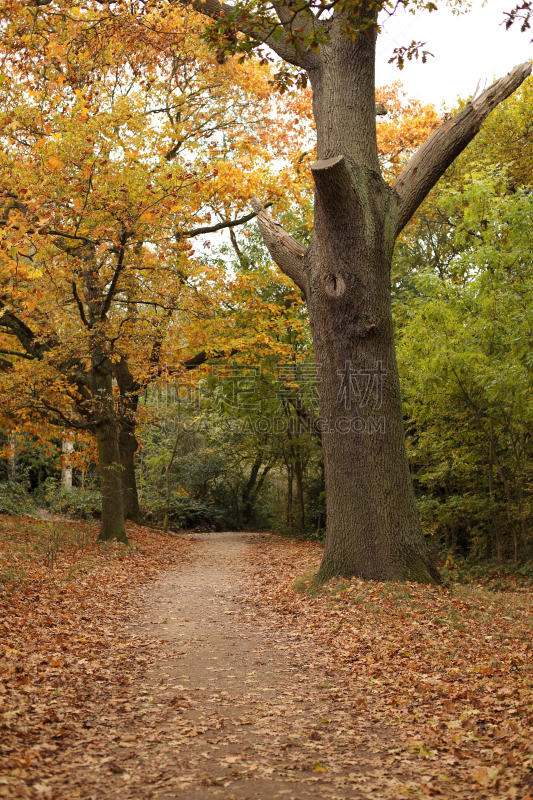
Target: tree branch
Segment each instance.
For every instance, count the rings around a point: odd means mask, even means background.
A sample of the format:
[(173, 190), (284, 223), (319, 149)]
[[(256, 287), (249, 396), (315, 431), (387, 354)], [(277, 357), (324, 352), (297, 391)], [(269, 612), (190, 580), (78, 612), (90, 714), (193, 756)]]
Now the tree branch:
[[(237, 19), (233, 27), (255, 40), (268, 46), (282, 59), (295, 66), (305, 69), (311, 69), (318, 66), (319, 58), (317, 54), (307, 48), (296, 49), (286, 42), (274, 38), (273, 34), (276, 26), (275, 21), (269, 29), (257, 30), (253, 26), (240, 23)], [(227, 3), (221, 3), (217, 0), (180, 0), (185, 5), (190, 5), (197, 12), (218, 21), (223, 16), (231, 18), (235, 16), (235, 7)]]
[(118, 249), (118, 254), (117, 265), (107, 294), (105, 298), (100, 317), (101, 321), (106, 320), (116, 288), (119, 276), (124, 266), (125, 248), (128, 239), (133, 234), (123, 231)]
[(529, 61), (514, 68), (509, 74), (497, 81), (477, 98), (469, 102), (462, 111), (435, 130), (414, 155), (391, 187), (396, 193), (398, 202), (397, 221), (395, 235), (397, 236), (410, 219), (429, 192), (450, 165), (476, 135), (484, 121), (496, 106), (514, 92), (531, 73), (532, 66)]
[[(35, 358), (41, 360), (45, 352), (50, 350), (49, 345), (39, 343), (35, 334), (29, 327), (12, 312), (7, 310), (0, 317), (0, 327), (8, 329), (19, 341), (29, 355), (28, 358)], [(5, 308), (5, 304), (0, 300), (0, 309)]]
[(77, 304), (81, 319), (83, 323), (86, 327), (90, 327), (85, 315), (83, 305), (77, 291), (76, 283), (73, 278), (72, 283), (72, 288), (73, 296)]
[[(257, 212), (254, 212), (232, 221), (226, 221), (210, 226), (200, 227), (187, 232), (182, 232), (177, 235), (181, 238), (190, 238), (196, 236), (221, 230), (227, 228), (232, 228), (239, 225), (244, 224), (257, 216)], [(263, 207), (266, 208), (271, 207), (274, 203), (270, 202)]]
[(307, 299), (309, 290), (308, 277), (304, 268), (303, 261), (306, 252), (306, 248), (284, 230), (279, 224), (275, 223), (262, 205), (256, 198), (252, 198), (251, 204), (257, 215), (258, 226), (266, 246), (271, 256), (280, 269), (297, 284)]
[(93, 245), (98, 245), (99, 242), (88, 238), (83, 236), (75, 235), (51, 229), (44, 228), (37, 232), (41, 235), (49, 235), (61, 237), (66, 238), (73, 240), (80, 241)]
[(29, 354), (11, 350), (4, 349), (0, 349), (0, 353), (2, 354), (11, 355), (30, 360), (35, 360), (35, 356)]

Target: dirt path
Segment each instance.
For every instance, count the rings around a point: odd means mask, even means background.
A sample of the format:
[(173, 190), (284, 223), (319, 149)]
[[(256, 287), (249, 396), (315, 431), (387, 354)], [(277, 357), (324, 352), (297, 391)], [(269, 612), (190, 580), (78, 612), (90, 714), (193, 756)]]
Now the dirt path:
[(80, 781), (80, 796), (100, 800), (117, 795), (123, 798), (274, 798), (361, 798), (353, 782), (364, 783), (366, 773), (379, 766), (379, 759), (367, 744), (374, 739), (380, 750), (386, 745), (387, 732), (373, 727), (363, 732), (367, 750), (360, 749), (362, 727), (344, 707), (344, 696), (328, 683), (328, 677), (312, 669), (309, 641), (302, 641), (299, 634), (281, 634), (258, 619), (239, 602), (240, 587), (246, 576), (243, 569), (254, 535), (230, 533), (198, 535), (191, 564), (166, 574), (149, 596), (145, 614), (127, 633), (158, 653), (142, 684), (126, 686), (118, 691), (109, 721), (118, 729), (114, 752), (98, 752), (98, 743), (87, 754), (87, 771)]

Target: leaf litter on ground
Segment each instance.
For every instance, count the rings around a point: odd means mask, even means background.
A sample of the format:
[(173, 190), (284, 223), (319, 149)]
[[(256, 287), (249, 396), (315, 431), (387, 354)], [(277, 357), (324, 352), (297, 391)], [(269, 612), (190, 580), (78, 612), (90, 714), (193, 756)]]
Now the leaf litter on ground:
[[(417, 796), (532, 800), (533, 790), (531, 635), (533, 624), (533, 594), (528, 590), (493, 592), (478, 586), (432, 587), (343, 580), (314, 592), (311, 583), (322, 553), (318, 545), (271, 536), (258, 537), (243, 563), (244, 579), (238, 586), (239, 617), (248, 625), (269, 626), (282, 650), (302, 651), (294, 673), (279, 674), (281, 693), (241, 700), (242, 726), (263, 738), (259, 751), (264, 775), (315, 788), (319, 797), (399, 798)], [(186, 570), (196, 545), (186, 537), (166, 538), (156, 532), (129, 525), (130, 549), (118, 544), (95, 547), (96, 527), (91, 523), (63, 520), (44, 525), (42, 521), (1, 517), (0, 522), (1, 575), (0, 696), (0, 797), (57, 798), (158, 797), (167, 785), (177, 798), (187, 789), (229, 797), (230, 787), (254, 776), (244, 755), (227, 755), (228, 781), (190, 771), (176, 760), (180, 748), (205, 747), (201, 736), (214, 737), (198, 724), (189, 727), (181, 710), (179, 727), (166, 731), (159, 705), (143, 695), (151, 714), (132, 713), (132, 698), (151, 666), (165, 664), (164, 639), (135, 637), (125, 627), (142, 606), (146, 591), (168, 569)], [(114, 760), (119, 744), (135, 759), (145, 758), (145, 779), (130, 785), (122, 763)], [(88, 786), (74, 791), (65, 776), (76, 767)], [(305, 712), (287, 727), (283, 706), (295, 709), (294, 702)], [(196, 700), (173, 699), (172, 704), (194, 704), (198, 716), (205, 712), (199, 696)], [(214, 753), (224, 738), (206, 739)], [(321, 680), (318, 698), (308, 675)], [(135, 755), (141, 742), (151, 755)], [(100, 792), (89, 789), (91, 773)], [(322, 716), (311, 724), (311, 714)]]
[(480, 586), (431, 587), (415, 584), (388, 584), (354, 579), (336, 581), (315, 592), (311, 581), (319, 566), (322, 550), (319, 545), (271, 537), (255, 545), (255, 573), (249, 577), (249, 599), (263, 618), (270, 618), (278, 628), (300, 632), (313, 641), (314, 663), (331, 675), (330, 691), (335, 691), (353, 712), (354, 729), (373, 719), (391, 728), (396, 746), (384, 749), (375, 790), (382, 797), (403, 797), (414, 794), (456, 797), (517, 798), (533, 800), (533, 664), (533, 592), (528, 589), (494, 592)]
[[(49, 779), (60, 767), (55, 755), (63, 741), (75, 741), (79, 750), (101, 735), (98, 723), (120, 691), (142, 672), (153, 657), (148, 646), (123, 635), (122, 624), (142, 605), (143, 587), (151, 584), (161, 572), (184, 561), (190, 543), (182, 538), (168, 538), (148, 529), (128, 524), (130, 547), (117, 543), (96, 544), (98, 528), (94, 523), (63, 519), (49, 521), (0, 516), (0, 760), (0, 797), (53, 797)], [(112, 741), (117, 731), (109, 728), (107, 738)]]

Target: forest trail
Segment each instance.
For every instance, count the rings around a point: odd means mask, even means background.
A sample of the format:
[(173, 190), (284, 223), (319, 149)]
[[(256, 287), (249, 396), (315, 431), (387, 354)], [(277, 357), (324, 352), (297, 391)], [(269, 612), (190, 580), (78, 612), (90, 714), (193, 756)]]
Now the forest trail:
[[(302, 634), (279, 631), (262, 622), (239, 603), (239, 588), (246, 579), (245, 568), (251, 544), (260, 534), (220, 533), (194, 535), (196, 542), (188, 566), (165, 573), (148, 595), (145, 610), (128, 632), (148, 646), (160, 645), (157, 661), (141, 681), (122, 688), (116, 705), (121, 724), (113, 757), (93, 758), (83, 777), (82, 797), (163, 798), (213, 797), (259, 799), (277, 797), (290, 799), (362, 797), (352, 784), (356, 772), (360, 781), (377, 757), (369, 750), (358, 750), (350, 738), (362, 729), (345, 709), (343, 698), (328, 681), (328, 677), (311, 666), (310, 643), (302, 640)], [(366, 741), (388, 738), (385, 730), (373, 725)], [(139, 737), (138, 716), (142, 715), (143, 734)], [(146, 737), (147, 725), (155, 734), (149, 742)]]
[[(232, 533), (188, 534), (168, 539), (156, 531), (130, 525), (131, 547), (90, 545), (98, 530), (85, 523), (64, 522), (55, 568), (43, 566), (43, 523), (37, 519), (3, 519), (5, 565), (25, 578), (6, 585), (0, 606), (0, 798), (27, 800), (137, 800), (193, 798), (311, 800), (398, 800), (410, 795), (483, 800), (533, 800), (531, 635), (533, 631), (533, 595), (529, 589), (497, 592), (474, 586), (435, 587), (378, 584), (354, 579), (326, 587), (317, 595), (295, 591), (295, 580), (305, 589), (319, 565), (320, 546), (269, 534)], [(19, 550), (5, 549), (17, 541)]]

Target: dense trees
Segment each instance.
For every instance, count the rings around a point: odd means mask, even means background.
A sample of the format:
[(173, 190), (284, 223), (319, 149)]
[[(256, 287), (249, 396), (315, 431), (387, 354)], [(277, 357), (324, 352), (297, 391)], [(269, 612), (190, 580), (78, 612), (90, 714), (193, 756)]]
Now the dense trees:
[[(76, 431), (97, 441), (103, 504), (102, 538), (124, 538), (124, 518), (141, 520), (135, 463), (140, 423), (157, 422), (156, 432), (144, 428), (145, 451), (140, 466), (155, 484), (165, 475), (166, 510), (191, 502), (233, 509), (224, 519), (237, 526), (281, 516), (265, 498), (274, 490), (284, 497), (286, 526), (301, 532), (324, 525), (326, 481), (328, 537), (319, 581), (337, 573), (384, 579), (439, 580), (425, 547), (411, 484), (413, 476), (423, 522), (449, 546), (519, 558), (529, 543), (528, 262), (531, 105), (529, 86), (498, 109), (462, 158), (461, 154), (490, 112), (523, 81), (531, 66), (523, 65), (445, 120), (402, 94), (401, 87), (373, 88), (377, 5), (337, 6), (320, 22), (319, 5), (296, 13), (280, 5), (271, 38), (247, 27), (240, 8), (198, 3), (194, 7), (217, 22), (209, 31), (203, 17), (177, 6), (136, 13), (122, 4), (10, 4), (2, 33), (3, 62), (0, 90), (2, 217), (0, 327), (2, 413), (6, 432), (23, 431), (42, 439)], [(171, 378), (177, 387), (190, 355), (203, 352), (187, 366), (219, 359), (219, 368), (194, 374), (209, 402), (201, 414), (212, 426), (177, 442), (149, 389)], [(276, 97), (271, 81), (290, 87), (292, 73), (230, 56), (234, 50), (251, 48), (262, 38), (299, 72), (299, 90)], [(235, 405), (230, 394), (248, 369), (259, 405)], [(252, 202), (263, 238), (236, 225), (249, 222), (252, 195), (276, 204), (277, 225), (258, 200)], [(404, 381), (402, 408), (393, 336), (393, 309), (399, 342), (400, 368)], [(204, 237), (227, 229), (222, 248)], [(277, 420), (278, 432), (257, 427), (261, 419)], [(313, 130), (310, 90), (301, 87), (306, 73), (311, 83), (316, 139)], [(228, 24), (244, 32), (219, 41)], [(204, 235), (203, 247), (189, 244), (194, 235)], [(312, 397), (302, 397), (302, 384), (312, 384)], [(408, 459), (404, 447), (403, 420), (407, 421)], [(219, 42), (213, 55), (204, 39)]]
[[(2, 329), (9, 373), (4, 388), (5, 407), (19, 423), (29, 412), (63, 427), (92, 431), (97, 438), (103, 505), (102, 538), (124, 538), (124, 516), (139, 520), (133, 460), (136, 448), (135, 425), (140, 389), (169, 362), (176, 365), (198, 348), (224, 349), (224, 326), (218, 318), (215, 335), (212, 319), (231, 302), (231, 290), (219, 269), (200, 266), (188, 241), (191, 236), (226, 227), (242, 212), (246, 198), (260, 187), (275, 199), (274, 171), (283, 182), (284, 163), (270, 167), (278, 152), (277, 136), (290, 151), (301, 119), (270, 124), (276, 102), (269, 99), (268, 72), (257, 65), (230, 62), (221, 67), (199, 41), (200, 25), (194, 14), (177, 12), (157, 18), (157, 25), (147, 26), (127, 15), (102, 20), (51, 11), (55, 21), (26, 7), (16, 13), (4, 32), (3, 80), (1, 97), (3, 152), (0, 166), (3, 186)], [(261, 128), (268, 119), (270, 131), (268, 143)], [(21, 58), (21, 41), (31, 60)], [(18, 339), (19, 351), (9, 343)]]
[(531, 316), (531, 150), (532, 89), (530, 80), (496, 112), (484, 130), (432, 194), (402, 238), (395, 262), (395, 307), (398, 324), (400, 366), (403, 382), (409, 455), (423, 520), (449, 551), (481, 558), (527, 558), (531, 545), (531, 350), (530, 346)]

